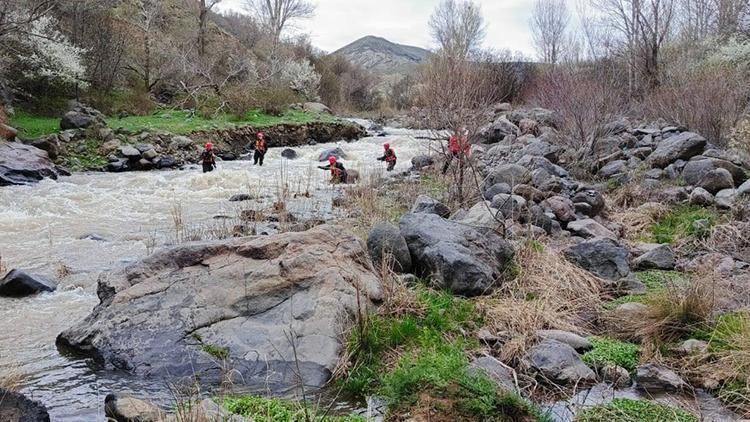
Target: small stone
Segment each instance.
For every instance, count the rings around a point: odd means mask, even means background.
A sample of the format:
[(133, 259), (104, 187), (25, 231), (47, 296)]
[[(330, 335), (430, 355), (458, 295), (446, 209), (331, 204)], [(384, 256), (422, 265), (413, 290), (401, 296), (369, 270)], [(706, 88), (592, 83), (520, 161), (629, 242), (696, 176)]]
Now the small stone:
[(105, 416), (113, 419), (118, 422), (157, 422), (161, 420), (163, 416), (163, 412), (156, 406), (151, 403), (128, 395), (112, 394), (108, 394), (105, 399)]
[(440, 216), (444, 218), (448, 218), (451, 214), (450, 210), (447, 206), (436, 200), (425, 195), (420, 195), (416, 200), (412, 208), (411, 213), (422, 213), (435, 214)]
[(705, 206), (709, 206), (713, 205), (714, 201), (714, 196), (708, 191), (701, 187), (697, 187), (691, 192), (690, 196), (689, 201), (691, 205)]
[(0, 296), (11, 297), (18, 297), (27, 296), (41, 292), (51, 292), (56, 290), (57, 284), (53, 281), (37, 275), (30, 274), (20, 270), (14, 269), (0, 280)]
[(229, 198), (229, 202), (240, 202), (249, 201), (255, 198), (252, 195), (248, 194), (235, 194)]
[(686, 340), (675, 349), (676, 352), (688, 355), (696, 353), (705, 353), (708, 349), (708, 343), (702, 340), (690, 339)]
[(660, 245), (642, 255), (635, 260), (635, 265), (637, 269), (642, 270), (658, 269), (659, 270), (674, 270), (676, 262), (675, 257), (675, 253), (671, 246), (664, 244), (666, 245)]
[(605, 366), (601, 371), (603, 381), (612, 383), (616, 388), (625, 388), (629, 387), (632, 383), (629, 372), (625, 369), (619, 366)]
[(673, 371), (665, 366), (654, 364), (647, 364), (638, 367), (636, 373), (636, 381), (638, 388), (652, 394), (668, 392), (679, 392), (689, 387), (687, 383)]
[(536, 333), (539, 338), (554, 340), (568, 345), (574, 348), (577, 352), (582, 353), (592, 349), (593, 347), (589, 340), (574, 333), (561, 330), (540, 330)]

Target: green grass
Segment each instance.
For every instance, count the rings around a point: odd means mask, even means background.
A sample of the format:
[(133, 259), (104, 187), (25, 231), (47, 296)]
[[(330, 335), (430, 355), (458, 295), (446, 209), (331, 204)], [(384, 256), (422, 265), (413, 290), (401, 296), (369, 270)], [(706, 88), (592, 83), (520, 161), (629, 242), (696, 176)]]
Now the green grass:
[(683, 410), (656, 403), (643, 400), (619, 399), (614, 399), (610, 404), (593, 407), (582, 412), (577, 416), (576, 421), (581, 422), (623, 422), (646, 421), (673, 422), (698, 422), (699, 418)]
[(98, 152), (100, 144), (97, 140), (91, 139), (87, 139), (76, 144), (71, 144), (66, 147), (69, 153), (58, 158), (61, 162), (63, 166), (72, 171), (97, 171), (101, 170), (108, 164), (108, 160)]
[(306, 422), (313, 419), (317, 422), (366, 422), (366, 418), (352, 415), (348, 416), (332, 416), (316, 415), (313, 409), (308, 408), (306, 413), (302, 403), (291, 402), (279, 399), (271, 398), (264, 398), (256, 396), (249, 395), (218, 400), (229, 412), (257, 421), (292, 422)]
[[(106, 119), (108, 126), (114, 129), (120, 128), (134, 132), (146, 130), (159, 130), (181, 135), (188, 135), (197, 131), (224, 129), (245, 126), (266, 127), (281, 124), (302, 124), (314, 122), (330, 122), (339, 121), (336, 117), (326, 114), (314, 113), (295, 110), (290, 110), (280, 116), (267, 115), (255, 109), (241, 118), (227, 114), (219, 115), (209, 119), (198, 116), (191, 117), (189, 113), (184, 111), (161, 111), (148, 116), (131, 116), (120, 119), (115, 117)], [(60, 131), (60, 119), (56, 117), (39, 116), (20, 111), (10, 118), (10, 124), (19, 130), (21, 139), (34, 139)]]
[(228, 348), (214, 345), (207, 344), (203, 344), (201, 348), (203, 351), (217, 359), (221, 360), (225, 360), (229, 358), (230, 354)]
[(731, 350), (735, 349), (734, 340), (744, 333), (750, 332), (750, 314), (747, 312), (734, 312), (718, 316), (712, 329), (708, 330), (700, 329), (693, 332), (690, 337), (708, 342), (710, 351), (717, 352)]
[(621, 304), (634, 302), (647, 304), (652, 296), (672, 284), (678, 283), (682, 283), (686, 281), (684, 275), (678, 272), (672, 271), (651, 270), (636, 273), (636, 275), (646, 288), (647, 292), (643, 294), (634, 294), (621, 297), (609, 302), (604, 306), (608, 309), (614, 309)]
[(9, 124), (13, 127), (19, 130), (19, 138), (25, 140), (34, 139), (60, 131), (60, 119), (53, 117), (36, 116), (22, 111), (18, 111), (9, 118)]
[(349, 349), (355, 353), (355, 367), (342, 386), (351, 394), (362, 397), (372, 392), (380, 385), (382, 373), (382, 358), (386, 352), (400, 347), (417, 348), (432, 348), (444, 344), (446, 335), (457, 335), (463, 331), (472, 331), (481, 324), (470, 301), (456, 298), (447, 292), (433, 292), (420, 287), (417, 298), (425, 311), (423, 316), (409, 315), (397, 318), (389, 318), (373, 315), (368, 318), (362, 329), (353, 330), (349, 343)]
[(181, 135), (186, 135), (199, 131), (223, 129), (245, 126), (266, 127), (281, 124), (302, 124), (321, 121), (326, 122), (336, 121), (335, 117), (328, 115), (294, 110), (290, 110), (281, 116), (270, 116), (256, 110), (249, 112), (242, 118), (226, 114), (207, 119), (196, 115), (191, 117), (187, 111), (168, 111), (159, 112), (149, 116), (132, 116), (121, 119), (117, 118), (107, 118), (107, 125), (113, 129), (120, 128), (134, 132), (140, 131), (145, 129), (165, 131)]
[[(371, 394), (376, 394), (386, 398), (392, 412), (408, 412), (416, 406), (423, 395), (450, 403), (451, 411), (458, 415), (473, 418), (497, 420), (492, 418), (517, 415), (529, 416), (537, 420), (545, 420), (540, 411), (520, 397), (497, 390), (497, 385), (483, 373), (469, 370), (469, 361), (465, 352), (479, 346), (471, 335), (484, 322), (470, 301), (457, 298), (446, 292), (434, 292), (418, 286), (417, 300), (422, 311), (415, 315), (408, 315), (397, 317), (370, 316), (362, 328), (354, 330), (349, 341), (349, 350), (353, 352), (353, 369), (347, 379), (342, 380), (342, 387), (349, 393), (361, 398)], [(400, 356), (394, 366), (388, 367), (385, 362), (386, 355), (397, 350)]]
[[(705, 237), (709, 233), (710, 229), (716, 222), (718, 218), (715, 212), (709, 209), (695, 206), (681, 206), (672, 210), (651, 227), (651, 241), (662, 244), (674, 244), (681, 240), (698, 239)], [(700, 220), (707, 220), (709, 224), (706, 228), (695, 228), (694, 223)]]
[(635, 371), (639, 361), (640, 348), (638, 345), (604, 337), (594, 337), (590, 339), (593, 349), (585, 353), (582, 358), (584, 362), (593, 367), (598, 368), (603, 368), (604, 366), (613, 365), (619, 366), (631, 372)]

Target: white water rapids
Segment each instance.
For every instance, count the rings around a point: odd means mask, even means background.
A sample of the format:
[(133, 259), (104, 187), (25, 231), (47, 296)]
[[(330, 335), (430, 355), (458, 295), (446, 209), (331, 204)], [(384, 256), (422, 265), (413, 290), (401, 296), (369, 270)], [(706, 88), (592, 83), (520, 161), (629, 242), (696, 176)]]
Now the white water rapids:
[[(313, 196), (295, 204), (291, 210), (331, 217), (332, 211), (328, 173), (318, 169), (317, 156), (325, 149), (340, 146), (349, 157), (343, 161), (348, 169), (357, 169), (364, 175), (384, 171), (384, 165), (374, 159), (382, 155), (382, 144), (389, 141), (399, 157), (396, 172), (408, 170), (412, 156), (429, 152), (430, 142), (416, 137), (428, 134), (407, 130), (388, 130), (389, 136), (365, 138), (357, 142), (298, 147), (299, 158), (290, 161), (280, 157), (283, 147), (269, 150), (263, 167), (255, 167), (248, 161), (220, 162), (218, 171), (203, 175), (199, 169), (178, 171), (78, 174), (55, 181), (47, 180), (35, 185), (0, 188), (0, 256), (7, 269), (17, 268), (60, 280), (57, 292), (20, 299), (0, 298), (0, 378), (20, 375), (24, 393), (48, 406), (53, 421), (82, 421), (103, 420), (104, 397), (111, 392), (133, 391), (143, 397), (166, 397), (167, 385), (136, 380), (124, 374), (92, 370), (86, 361), (60, 355), (55, 345), (55, 338), (60, 332), (84, 318), (98, 302), (96, 295), (96, 280), (100, 274), (146, 256), (147, 252), (174, 240), (174, 216), (176, 211), (187, 227), (211, 227), (229, 220), (216, 220), (215, 216), (235, 217), (241, 209), (251, 208), (255, 202), (230, 203), (227, 198), (237, 193), (250, 193), (266, 202), (275, 200), (282, 179), (293, 193), (309, 191)], [(95, 234), (105, 241), (83, 238)]]

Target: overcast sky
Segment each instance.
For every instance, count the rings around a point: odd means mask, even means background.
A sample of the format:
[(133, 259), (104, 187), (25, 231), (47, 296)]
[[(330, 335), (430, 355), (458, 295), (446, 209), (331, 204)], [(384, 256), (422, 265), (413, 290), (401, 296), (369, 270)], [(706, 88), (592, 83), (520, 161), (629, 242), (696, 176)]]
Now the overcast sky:
[[(310, 34), (314, 45), (328, 52), (332, 52), (357, 39), (367, 35), (376, 35), (394, 42), (428, 48), (434, 47), (430, 38), (428, 27), (428, 20), (439, 0), (313, 0), (317, 7), (315, 18), (309, 21), (301, 23), (300, 29)], [(535, 56), (528, 25), (532, 0), (479, 0), (487, 26), (487, 35), (484, 47), (496, 49), (508, 49), (521, 52), (528, 56)], [(231, 9), (242, 11), (245, 0), (224, 0), (220, 5), (223, 10)]]

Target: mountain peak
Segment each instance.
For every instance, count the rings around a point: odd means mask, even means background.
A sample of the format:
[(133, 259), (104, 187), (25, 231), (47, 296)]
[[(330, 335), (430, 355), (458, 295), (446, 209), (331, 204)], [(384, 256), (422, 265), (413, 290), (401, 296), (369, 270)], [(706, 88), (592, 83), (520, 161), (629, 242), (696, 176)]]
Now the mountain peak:
[(426, 62), (431, 53), (427, 50), (422, 48), (394, 43), (384, 38), (372, 35), (368, 35), (357, 40), (332, 53), (347, 58), (349, 61), (375, 73), (386, 74), (405, 74), (411, 72), (420, 64)]

